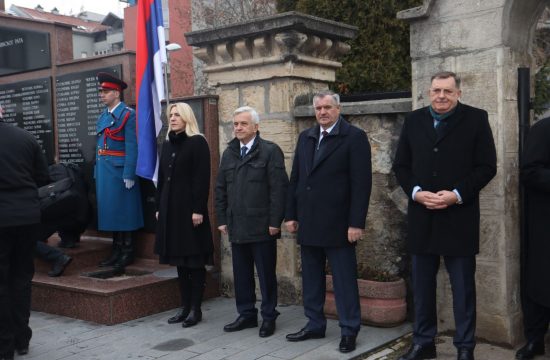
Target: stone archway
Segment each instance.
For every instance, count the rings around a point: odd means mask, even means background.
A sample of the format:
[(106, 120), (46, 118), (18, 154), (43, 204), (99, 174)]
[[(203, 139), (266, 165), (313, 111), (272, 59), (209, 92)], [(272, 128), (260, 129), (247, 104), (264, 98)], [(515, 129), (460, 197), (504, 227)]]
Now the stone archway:
[[(497, 146), (498, 166), (497, 176), (481, 193), (481, 251), (477, 258), (478, 326), (476, 335), (491, 341), (514, 345), (523, 340), (519, 291), (519, 254), (518, 160), (517, 67), (532, 65), (530, 52), (537, 21), (549, 0), (497, 0), (491, 1), (465, 0), (425, 0), (423, 6), (400, 12), (397, 17), (411, 22), (412, 88), (414, 109), (425, 105), (429, 102), (425, 95), (431, 74), (440, 70), (451, 70), (460, 74), (463, 80), (463, 102), (487, 110)], [(452, 330), (454, 326), (450, 288), (446, 275), (442, 272), (439, 279), (438, 298), (438, 312), (440, 320), (440, 330)]]
[(503, 42), (511, 48), (519, 52), (526, 53), (530, 53), (537, 22), (546, 6), (550, 6), (550, 0), (506, 0), (503, 10), (503, 26), (502, 30)]

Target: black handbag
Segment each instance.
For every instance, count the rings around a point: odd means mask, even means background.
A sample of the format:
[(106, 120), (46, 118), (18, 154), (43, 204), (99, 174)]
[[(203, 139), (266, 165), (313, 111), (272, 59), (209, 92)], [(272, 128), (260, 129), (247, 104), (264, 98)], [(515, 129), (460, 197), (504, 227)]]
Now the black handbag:
[(75, 210), (77, 208), (79, 199), (78, 196), (78, 192), (73, 185), (74, 185), (75, 179), (69, 171), (66, 171), (66, 177), (63, 178), (41, 187), (38, 190), (42, 215), (42, 221), (58, 221)]

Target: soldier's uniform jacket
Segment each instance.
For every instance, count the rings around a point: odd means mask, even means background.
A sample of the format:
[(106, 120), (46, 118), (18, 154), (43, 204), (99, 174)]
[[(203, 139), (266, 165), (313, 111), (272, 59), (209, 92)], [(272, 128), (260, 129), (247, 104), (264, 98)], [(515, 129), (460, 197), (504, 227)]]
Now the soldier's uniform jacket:
[[(97, 130), (96, 163), (94, 174), (96, 186), (98, 213), (98, 229), (108, 231), (131, 231), (143, 227), (143, 215), (139, 182), (135, 174), (137, 157), (136, 117), (135, 111), (121, 102), (111, 114), (106, 108), (97, 121)], [(126, 189), (123, 179), (130, 179), (137, 183), (130, 189)]]

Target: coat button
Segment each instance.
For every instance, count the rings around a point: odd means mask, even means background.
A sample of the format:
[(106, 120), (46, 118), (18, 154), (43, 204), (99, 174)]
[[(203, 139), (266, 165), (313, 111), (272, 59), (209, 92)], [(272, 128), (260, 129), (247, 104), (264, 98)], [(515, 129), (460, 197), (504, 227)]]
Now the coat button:
[(168, 178), (167, 176), (167, 181), (170, 181), (171, 179), (170, 175)]
[(311, 188), (309, 185), (307, 188), (306, 186), (306, 190), (309, 190), (307, 191), (311, 190)]
[(437, 177), (437, 173), (435, 170), (432, 174), (433, 177)]
[(171, 168), (172, 167), (171, 163), (168, 167)]
[(433, 150), (434, 152), (438, 152), (439, 150), (436, 146)]
[(175, 155), (175, 152), (170, 155), (173, 157), (175, 157), (176, 153)]

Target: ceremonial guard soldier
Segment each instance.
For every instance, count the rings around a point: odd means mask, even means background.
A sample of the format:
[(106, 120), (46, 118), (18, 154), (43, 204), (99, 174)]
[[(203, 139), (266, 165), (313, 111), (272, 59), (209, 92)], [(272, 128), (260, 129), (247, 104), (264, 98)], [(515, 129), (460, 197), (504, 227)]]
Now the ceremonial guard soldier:
[(100, 72), (97, 76), (100, 86), (99, 92), (101, 100), (107, 107), (100, 116), (97, 122), (97, 147), (96, 164), (94, 172), (96, 187), (98, 215), (98, 230), (113, 232), (112, 254), (98, 265), (103, 266), (114, 266), (120, 270), (134, 261), (135, 230), (143, 227), (143, 215), (140, 190), (135, 171), (137, 158), (136, 115), (135, 111), (127, 106), (120, 99), (123, 90), (127, 88), (127, 83), (108, 73)]

